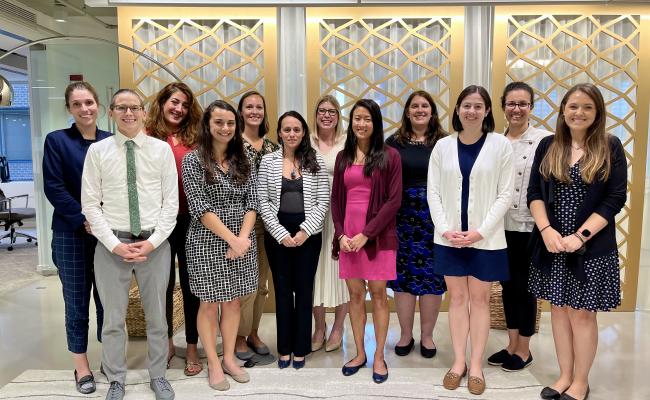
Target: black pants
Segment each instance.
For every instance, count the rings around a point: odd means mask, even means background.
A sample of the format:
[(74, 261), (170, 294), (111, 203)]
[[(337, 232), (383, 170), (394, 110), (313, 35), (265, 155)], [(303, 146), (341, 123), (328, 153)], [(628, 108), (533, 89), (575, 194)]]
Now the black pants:
[(505, 231), (510, 274), (510, 280), (500, 282), (502, 286), (502, 297), (507, 328), (510, 329), (518, 329), (521, 336), (526, 337), (530, 337), (534, 334), (535, 328), (537, 302), (535, 296), (528, 291), (528, 283), (531, 258), (528, 245), (532, 233), (525, 232)]
[(169, 282), (166, 294), (166, 316), (168, 327), (168, 337), (173, 337), (173, 325), (172, 321), (173, 311), (173, 289), (175, 285), (175, 275), (176, 257), (178, 257), (179, 273), (180, 282), (183, 299), (183, 306), (185, 321), (186, 344), (198, 344), (198, 333), (196, 323), (200, 300), (190, 292), (185, 246), (187, 233), (191, 218), (189, 214), (179, 214), (177, 217), (177, 224), (168, 239), (170, 246), (171, 255), (170, 274)]
[[(275, 290), (277, 342), (277, 348), (279, 355), (291, 355), (302, 357), (308, 355), (311, 351), (312, 310), (314, 279), (318, 263), (322, 239), (320, 233), (311, 236), (299, 247), (286, 247), (278, 243), (267, 231), (264, 238)], [(305, 219), (304, 214), (291, 214), (279, 212), (278, 217), (280, 223), (293, 235), (300, 230), (299, 225)]]

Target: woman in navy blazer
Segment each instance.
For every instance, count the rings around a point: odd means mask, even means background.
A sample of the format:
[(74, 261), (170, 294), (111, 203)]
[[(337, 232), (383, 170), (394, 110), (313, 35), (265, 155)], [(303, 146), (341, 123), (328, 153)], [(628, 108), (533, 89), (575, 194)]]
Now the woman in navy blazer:
[(97, 315), (97, 337), (100, 342), (103, 319), (103, 310), (100, 299), (94, 284), (94, 270), (93, 265), (94, 251), (97, 240), (92, 235), (89, 225), (81, 211), (80, 196), (83, 165), (90, 144), (108, 137), (111, 133), (98, 129), (96, 125), (98, 115), (99, 103), (96, 90), (87, 82), (74, 82), (67, 86), (64, 97), (66, 108), (75, 121), (70, 128), (54, 131), (48, 134), (45, 140), (43, 162), (44, 193), (54, 208), (52, 220), (53, 239), (52, 244), (52, 256), (62, 283), (65, 308), (65, 320), (68, 349), (72, 354), (75, 368), (74, 375), (77, 389), (80, 393), (87, 394), (94, 392), (96, 388), (93, 374), (90, 369), (86, 353), (88, 341), (89, 308), (91, 291), (95, 302)]
[(260, 211), (266, 230), (264, 239), (275, 289), (278, 366), (282, 369), (288, 367), (293, 354), (293, 367), (299, 369), (305, 366), (305, 356), (311, 352), (311, 314), (314, 280), (322, 241), (321, 234), (324, 220), (329, 204), (329, 181), (323, 158), (311, 147), (308, 126), (302, 115), (294, 111), (288, 111), (279, 118), (278, 125), (279, 150), (263, 156), (258, 174), (258, 190)]

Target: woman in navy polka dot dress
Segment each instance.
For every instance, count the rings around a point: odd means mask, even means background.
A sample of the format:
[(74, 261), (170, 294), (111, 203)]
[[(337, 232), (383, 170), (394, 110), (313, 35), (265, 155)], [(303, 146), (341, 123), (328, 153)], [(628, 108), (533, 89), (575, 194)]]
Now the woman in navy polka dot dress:
[(625, 204), (627, 183), (627, 164), (620, 139), (605, 132), (607, 118), (603, 96), (593, 84), (579, 84), (570, 89), (561, 102), (555, 135), (542, 139), (536, 153), (528, 190), (528, 203), (536, 225), (533, 235), (533, 253), (529, 284), (529, 291), (536, 296), (550, 301), (553, 333), (561, 376), (551, 385), (541, 390), (542, 399), (586, 399), (589, 393), (588, 374), (596, 354), (598, 333), (596, 311), (608, 311), (620, 305), (619, 261), (615, 232), (615, 217)]

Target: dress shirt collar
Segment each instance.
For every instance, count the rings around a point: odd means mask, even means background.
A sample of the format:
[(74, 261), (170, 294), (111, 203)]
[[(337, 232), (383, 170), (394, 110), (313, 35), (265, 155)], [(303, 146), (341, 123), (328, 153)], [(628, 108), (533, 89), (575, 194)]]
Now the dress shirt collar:
[(128, 140), (133, 140), (138, 147), (142, 147), (146, 139), (146, 135), (142, 129), (134, 138), (130, 138), (121, 133), (122, 132), (117, 131), (115, 135), (116, 140), (119, 146), (123, 146)]
[(534, 127), (529, 123), (527, 128), (524, 132), (523, 134), (522, 134), (514, 140), (530, 140), (529, 137), (536, 128)]

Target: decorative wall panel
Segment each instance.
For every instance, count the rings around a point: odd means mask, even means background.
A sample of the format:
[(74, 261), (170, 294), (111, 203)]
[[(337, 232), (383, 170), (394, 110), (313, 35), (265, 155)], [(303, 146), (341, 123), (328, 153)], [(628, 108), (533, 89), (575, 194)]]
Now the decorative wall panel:
[[(253, 14), (248, 9), (234, 8), (184, 8), (118, 7), (120, 42), (137, 49), (160, 62), (182, 81), (190, 86), (203, 106), (217, 99), (225, 99), (236, 105), (242, 94), (249, 90), (257, 90), (266, 96), (270, 122), (275, 120), (277, 99), (276, 20), (276, 8), (256, 8)], [(175, 80), (171, 74), (143, 57), (120, 50), (120, 77), (122, 86), (133, 88), (148, 101), (166, 84)]]
[(455, 95), (461, 90), (463, 65), (463, 7), (397, 7), (365, 8), (307, 8), (308, 109), (312, 108), (320, 95), (331, 94), (338, 99), (344, 109), (342, 118), (347, 121), (349, 109), (359, 98), (371, 98), (381, 105), (386, 135), (392, 133), (399, 125), (405, 101), (412, 91), (420, 89), (426, 90), (434, 97), (443, 126), (448, 129)]
[[(648, 7), (581, 7), (581, 14), (576, 15), (575, 9), (562, 6), (548, 8), (546, 14), (531, 14), (527, 7), (496, 7), (493, 66), (493, 97), (498, 100), (504, 85), (512, 81), (525, 81), (535, 89), (535, 106), (532, 115), (533, 124), (554, 132), (560, 101), (568, 89), (578, 83), (589, 82), (596, 84), (603, 94), (608, 110), (607, 130), (621, 139), (625, 149), (628, 162), (628, 202), (616, 219), (621, 266), (621, 281), (623, 293), (622, 310), (633, 310), (636, 300), (636, 287), (638, 274), (648, 129), (648, 111), (650, 86), (647, 79), (642, 79), (640, 71), (647, 71), (650, 66)], [(503, 129), (503, 113), (495, 108), (497, 123)]]

